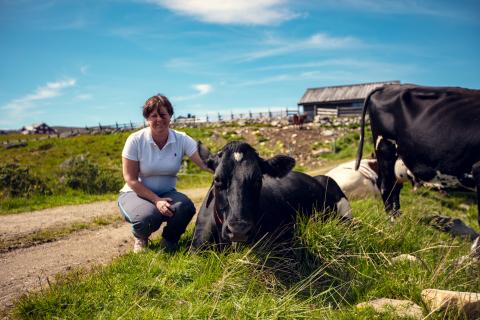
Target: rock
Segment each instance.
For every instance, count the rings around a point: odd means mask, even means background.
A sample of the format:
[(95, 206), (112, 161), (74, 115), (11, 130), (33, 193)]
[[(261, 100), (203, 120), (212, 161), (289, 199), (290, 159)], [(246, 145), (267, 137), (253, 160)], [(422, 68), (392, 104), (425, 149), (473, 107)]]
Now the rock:
[(356, 307), (360, 309), (369, 308), (367, 307), (373, 308), (376, 312), (381, 313), (392, 312), (400, 318), (405, 317), (416, 319), (422, 319), (423, 315), (421, 307), (412, 302), (408, 300), (400, 300), (384, 298), (382, 298), (360, 303)]
[(419, 262), (419, 259), (416, 257), (412, 255), (408, 254), (401, 254), (401, 255), (394, 257), (391, 260), (392, 263), (407, 262)]
[(322, 132), (322, 136), (328, 137), (333, 136), (335, 135), (335, 131), (331, 130), (325, 130)]
[(316, 156), (327, 153), (331, 153), (331, 149), (329, 148), (321, 148), (317, 150), (313, 150), (312, 153), (313, 156)]
[(459, 205), (459, 208), (465, 211), (468, 211), (470, 207), (468, 204), (463, 203)]
[(432, 312), (434, 311), (455, 308), (460, 312), (465, 313), (468, 319), (478, 319), (480, 316), (480, 293), (466, 292), (460, 292), (443, 290), (433, 289), (426, 289), (421, 292), (422, 299), (425, 304)]
[(466, 224), (460, 219), (447, 216), (435, 215), (430, 215), (420, 219), (421, 222), (431, 225), (435, 228), (448, 233), (454, 237), (461, 237), (470, 238), (472, 241), (480, 235), (472, 228)]
[(275, 120), (273, 121), (271, 121), (270, 124), (272, 126), (277, 126), (281, 123), (279, 121)]

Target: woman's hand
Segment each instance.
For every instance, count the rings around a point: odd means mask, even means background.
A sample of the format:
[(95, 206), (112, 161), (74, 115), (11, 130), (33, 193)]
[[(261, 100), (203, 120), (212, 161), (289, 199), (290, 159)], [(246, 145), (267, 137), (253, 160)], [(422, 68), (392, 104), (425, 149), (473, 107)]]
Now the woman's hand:
[(170, 202), (173, 200), (170, 198), (160, 198), (155, 201), (155, 205), (161, 214), (168, 217), (172, 217), (174, 214), (170, 207)]

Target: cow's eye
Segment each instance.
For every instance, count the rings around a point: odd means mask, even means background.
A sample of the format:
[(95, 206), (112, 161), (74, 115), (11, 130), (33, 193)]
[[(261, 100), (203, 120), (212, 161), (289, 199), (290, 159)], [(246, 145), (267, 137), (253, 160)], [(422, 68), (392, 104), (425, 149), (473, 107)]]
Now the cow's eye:
[(223, 182), (219, 177), (215, 177), (214, 180), (214, 184), (215, 188), (223, 189), (225, 188), (225, 184)]

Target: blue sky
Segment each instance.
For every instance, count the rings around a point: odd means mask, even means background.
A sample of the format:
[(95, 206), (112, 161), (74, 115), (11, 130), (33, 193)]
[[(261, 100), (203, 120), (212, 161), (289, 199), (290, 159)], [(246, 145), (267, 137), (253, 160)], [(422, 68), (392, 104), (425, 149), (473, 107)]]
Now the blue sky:
[(148, 96), (158, 93), (166, 94), (174, 105), (176, 116), (190, 114), (201, 116), (244, 111), (261, 111), (294, 108), (306, 89), (312, 87), (392, 80), (428, 85), (480, 88), (480, 1), (406, 0), (291, 0), (136, 0), (78, 1), (0, 0), (0, 128), (11, 129), (43, 121), (51, 125), (78, 126), (135, 122), (142, 122), (141, 107)]

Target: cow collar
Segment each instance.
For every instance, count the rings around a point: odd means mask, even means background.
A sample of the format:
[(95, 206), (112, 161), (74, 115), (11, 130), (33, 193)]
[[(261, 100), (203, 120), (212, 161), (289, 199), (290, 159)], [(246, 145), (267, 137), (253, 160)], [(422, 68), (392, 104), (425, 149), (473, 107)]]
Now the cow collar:
[[(215, 201), (213, 207), (213, 212), (215, 223), (219, 226), (223, 225), (224, 221), (223, 215), (220, 214), (216, 204)], [(210, 190), (210, 191), (208, 195), (206, 206), (207, 209), (214, 198), (215, 197), (214, 192), (213, 183)]]
[(214, 217), (216, 224), (220, 226), (221, 225), (223, 225), (224, 220), (220, 213), (218, 211), (216, 205), (214, 205)]

